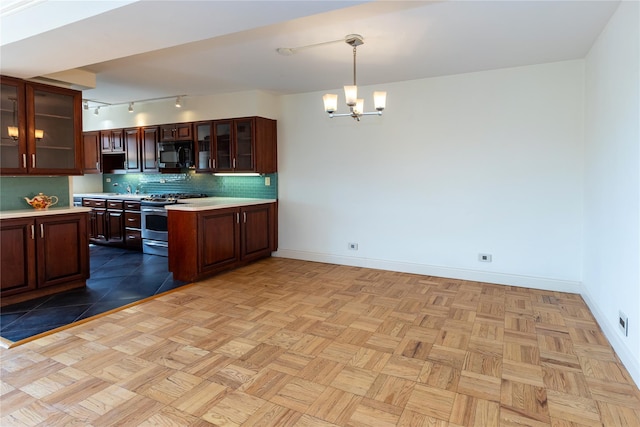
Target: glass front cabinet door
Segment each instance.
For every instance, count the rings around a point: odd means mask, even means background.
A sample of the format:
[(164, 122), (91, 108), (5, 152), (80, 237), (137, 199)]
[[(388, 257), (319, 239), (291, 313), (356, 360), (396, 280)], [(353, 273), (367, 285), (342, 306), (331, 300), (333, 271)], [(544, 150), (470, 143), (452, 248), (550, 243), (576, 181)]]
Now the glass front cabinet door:
[(215, 151), (214, 150), (213, 142), (211, 138), (212, 132), (212, 122), (209, 121), (205, 122), (199, 122), (194, 124), (196, 147), (196, 172), (210, 172), (214, 170), (216, 166), (216, 160), (213, 155)]
[(25, 107), (25, 99), (24, 84), (22, 81), (6, 78), (2, 78), (0, 92), (0, 123), (1, 127), (0, 134), (0, 168), (3, 174), (19, 174), (26, 173), (27, 169), (27, 157)]
[[(21, 83), (12, 79), (2, 78), (2, 134), (1, 156), (2, 174), (18, 174), (77, 175), (82, 173), (82, 145), (81, 92), (57, 87), (27, 82)], [(15, 134), (14, 117), (17, 121), (17, 138), (11, 135)], [(21, 97), (23, 101), (20, 106)]]

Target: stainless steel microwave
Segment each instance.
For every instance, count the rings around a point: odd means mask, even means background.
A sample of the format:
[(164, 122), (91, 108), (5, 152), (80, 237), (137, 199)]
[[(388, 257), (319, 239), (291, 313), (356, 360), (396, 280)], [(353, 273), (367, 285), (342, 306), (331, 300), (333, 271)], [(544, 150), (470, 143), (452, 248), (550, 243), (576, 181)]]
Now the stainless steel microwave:
[(186, 169), (195, 167), (193, 145), (193, 141), (163, 141), (157, 143), (158, 159), (159, 169)]

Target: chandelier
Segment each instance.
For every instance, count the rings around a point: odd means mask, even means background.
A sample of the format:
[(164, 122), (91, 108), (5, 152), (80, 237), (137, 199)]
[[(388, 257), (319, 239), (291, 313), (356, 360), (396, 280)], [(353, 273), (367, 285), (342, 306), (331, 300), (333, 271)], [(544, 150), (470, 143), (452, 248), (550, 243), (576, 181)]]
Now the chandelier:
[(362, 116), (369, 115), (382, 115), (386, 102), (386, 92), (382, 91), (377, 91), (373, 93), (375, 110), (374, 112), (364, 112), (364, 100), (357, 97), (356, 72), (356, 52), (357, 46), (364, 44), (362, 36), (357, 34), (350, 34), (345, 37), (345, 42), (353, 48), (353, 85), (346, 85), (344, 88), (346, 103), (350, 110), (350, 113), (345, 113), (335, 114), (337, 107), (337, 103), (338, 95), (334, 94), (325, 94), (323, 97), (324, 107), (330, 118), (337, 117), (351, 117), (358, 121)]

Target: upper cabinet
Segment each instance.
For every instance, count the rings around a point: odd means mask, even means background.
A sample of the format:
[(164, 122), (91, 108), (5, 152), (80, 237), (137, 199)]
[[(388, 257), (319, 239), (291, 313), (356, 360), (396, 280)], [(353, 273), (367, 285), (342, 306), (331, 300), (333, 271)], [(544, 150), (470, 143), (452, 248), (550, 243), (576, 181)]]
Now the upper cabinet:
[(211, 139), (213, 123), (210, 120), (205, 122), (198, 122), (194, 124), (195, 141), (195, 145), (194, 149), (196, 153), (195, 164), (196, 162), (196, 172), (212, 172), (215, 170), (216, 162), (214, 155), (215, 151), (212, 138)]
[(243, 118), (213, 121), (213, 128), (216, 159), (215, 170), (221, 172), (244, 172), (273, 173), (277, 172), (277, 140), (276, 121), (260, 117)]
[(26, 174), (55, 175), (78, 175), (82, 173), (83, 158), (82, 153), (82, 137), (81, 92), (73, 90), (19, 80), (7, 77), (1, 77), (1, 110), (0, 173), (6, 175)]
[(86, 174), (96, 174), (101, 172), (100, 139), (100, 132), (96, 131), (92, 131), (83, 133), (83, 172)]
[(192, 123), (184, 123), (165, 125), (160, 126), (160, 141), (192, 141), (193, 139)]
[(101, 147), (102, 153), (124, 153), (125, 151), (124, 131), (121, 129), (114, 129), (112, 130), (108, 130), (100, 131)]

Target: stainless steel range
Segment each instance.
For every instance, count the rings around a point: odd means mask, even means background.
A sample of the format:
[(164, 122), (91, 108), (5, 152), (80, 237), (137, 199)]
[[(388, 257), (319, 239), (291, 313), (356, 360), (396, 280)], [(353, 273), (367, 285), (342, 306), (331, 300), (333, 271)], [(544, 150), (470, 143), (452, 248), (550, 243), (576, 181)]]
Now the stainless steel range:
[(171, 193), (169, 194), (153, 194), (141, 199), (141, 225), (142, 245), (143, 253), (164, 256), (168, 256), (168, 226), (166, 205), (174, 204), (186, 199), (208, 197), (206, 194), (180, 193)]

